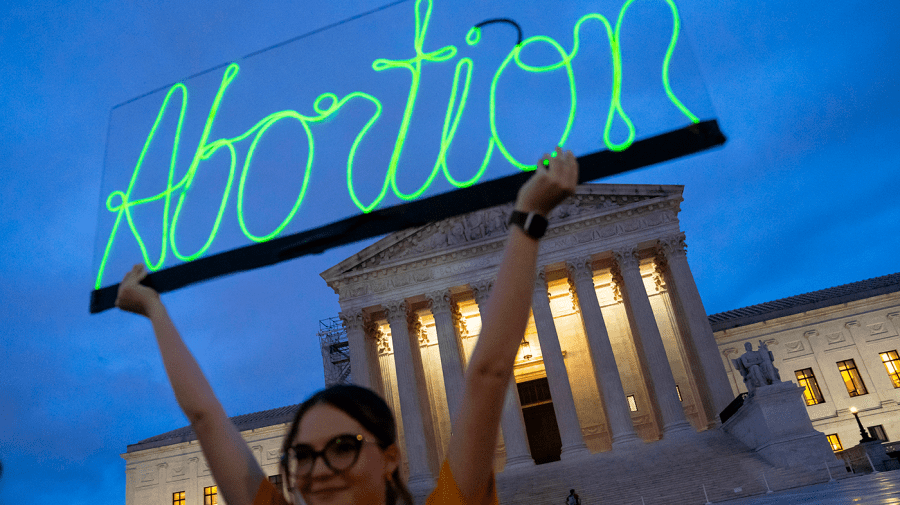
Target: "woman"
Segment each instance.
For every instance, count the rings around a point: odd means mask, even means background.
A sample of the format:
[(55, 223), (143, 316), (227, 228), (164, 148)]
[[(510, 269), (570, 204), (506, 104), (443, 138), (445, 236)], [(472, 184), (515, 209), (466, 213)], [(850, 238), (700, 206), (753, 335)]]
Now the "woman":
[[(492, 468), (502, 408), (518, 347), (526, 328), (536, 267), (539, 234), (529, 224), (549, 215), (553, 208), (574, 191), (578, 169), (573, 153), (557, 148), (554, 156), (545, 153), (532, 176), (518, 192), (515, 209), (528, 216), (511, 228), (501, 264), (483, 319), (482, 332), (466, 369), (464, 398), (452, 430), (452, 435), (436, 488), (428, 500), (434, 504), (497, 504)], [(296, 501), (301, 497), (308, 504), (394, 505), (398, 500), (412, 505), (409, 493), (398, 477), (399, 457), (394, 421), (383, 399), (361, 387), (322, 390), (302, 405), (284, 443), (284, 472), (286, 485)], [(285, 498), (270, 484), (245, 441), (229, 419), (175, 327), (155, 291), (139, 283), (147, 274), (143, 265), (136, 265), (120, 284), (116, 305), (124, 310), (144, 315), (151, 321), (175, 396), (196, 434), (215, 481), (229, 505), (276, 505), (286, 503)]]

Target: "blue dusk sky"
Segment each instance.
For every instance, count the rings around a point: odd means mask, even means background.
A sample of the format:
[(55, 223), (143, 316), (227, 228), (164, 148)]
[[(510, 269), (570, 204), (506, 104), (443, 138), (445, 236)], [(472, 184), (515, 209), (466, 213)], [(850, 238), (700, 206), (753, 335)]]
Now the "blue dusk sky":
[[(131, 137), (119, 125), (114, 106), (302, 34), (384, 5), (385, 0), (310, 2), (161, 1), (157, 2), (59, 2), (10, 0), (0, 6), (0, 262), (0, 448), (0, 503), (113, 505), (125, 503), (125, 446), (187, 424), (171, 391), (147, 320), (114, 310), (89, 316), (88, 301), (96, 274), (95, 252), (109, 186), (117, 177), (104, 169), (104, 159)], [(900, 185), (900, 68), (895, 63), (900, 45), (900, 4), (891, 1), (863, 8), (859, 2), (683, 0), (679, 5), (684, 33), (677, 57), (694, 71), (673, 70), (673, 83), (702, 92), (701, 119), (716, 118), (729, 141), (723, 147), (602, 181), (685, 185), (680, 221), (687, 238), (689, 262), (709, 314), (900, 271), (897, 190)], [(215, 279), (162, 296), (229, 414), (238, 415), (297, 403), (324, 385), (317, 321), (338, 314), (338, 298), (318, 274), (366, 246), (362, 242), (258, 270)], [(360, 75), (341, 59), (355, 55), (339, 51), (309, 56), (334, 83)], [(528, 20), (542, 19), (542, 3), (532, 3), (521, 16), (526, 38), (542, 31)], [(229, 104), (253, 114), (247, 125), (276, 109), (250, 99)], [(116, 283), (127, 264), (141, 259), (135, 248), (134, 258), (117, 258), (103, 284)], [(150, 124), (126, 117), (122, 121), (144, 136)], [(542, 138), (540, 128), (522, 128), (521, 142)], [(571, 2), (572, 9), (590, 12), (597, 3)], [(335, 193), (316, 184), (315, 197), (330, 199)], [(158, 108), (160, 93), (135, 103)], [(553, 146), (535, 140), (533, 159)], [(405, 41), (406, 52), (383, 57), (410, 58), (413, 46)], [(368, 28), (362, 19), (347, 33), (364, 33)], [(412, 15), (413, 1), (391, 8)], [(209, 100), (198, 92), (191, 103), (208, 107)], [(241, 79), (254, 74), (250, 61), (242, 69)], [(456, 140), (465, 146), (467, 132), (461, 128)], [(408, 42), (410, 33), (397, 29), (397, 37)], [(185, 161), (194, 154), (190, 145), (183, 148)], [(261, 212), (256, 219), (280, 220)], [(571, 35), (559, 42), (571, 48)], [(234, 226), (234, 207), (226, 216)]]

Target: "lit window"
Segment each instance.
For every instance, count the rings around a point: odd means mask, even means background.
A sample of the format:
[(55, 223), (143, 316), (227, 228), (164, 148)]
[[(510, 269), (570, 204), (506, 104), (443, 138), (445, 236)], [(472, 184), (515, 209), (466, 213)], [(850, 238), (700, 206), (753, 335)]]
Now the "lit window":
[(682, 394), (678, 385), (676, 385), (676, 391), (678, 398), (680, 402), (683, 402)]
[(631, 412), (637, 412), (638, 410), (635, 397), (634, 395), (628, 395), (627, 398), (628, 404)]
[(869, 433), (872, 438), (883, 441), (888, 441), (888, 439), (884, 429), (882, 425), (878, 425), (869, 427), (868, 428)]
[(900, 388), (900, 356), (896, 350), (885, 352), (880, 354), (882, 360), (885, 366), (894, 388)]
[(814, 374), (811, 368), (794, 371), (799, 385), (805, 388), (804, 393), (804, 397), (807, 405), (809, 406), (824, 403), (824, 399), (818, 385)]
[(185, 497), (185, 491), (180, 491), (182, 492), (177, 492), (173, 493), (173, 505), (184, 505), (186, 504)]
[(867, 391), (862, 379), (855, 365), (855, 361), (852, 359), (838, 362), (836, 362), (843, 379), (849, 395), (850, 397), (861, 396), (867, 394)]
[(828, 434), (827, 437), (829, 444), (830, 442), (831, 447), (834, 452), (842, 451), (843, 449), (838, 434)]
[(210, 487), (204, 487), (204, 505), (217, 505), (217, 486), (212, 486)]
[(276, 488), (280, 490), (282, 487), (282, 476), (279, 472), (279, 474), (272, 475), (268, 477), (268, 479)]

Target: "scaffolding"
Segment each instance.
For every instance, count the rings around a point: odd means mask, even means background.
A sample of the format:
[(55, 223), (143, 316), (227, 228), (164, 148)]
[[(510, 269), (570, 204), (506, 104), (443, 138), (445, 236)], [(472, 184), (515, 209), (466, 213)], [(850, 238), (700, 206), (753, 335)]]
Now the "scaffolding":
[(326, 387), (338, 384), (351, 384), (351, 370), (349, 348), (346, 330), (339, 318), (333, 317), (319, 320), (319, 330), (318, 334), (323, 358), (324, 375)]

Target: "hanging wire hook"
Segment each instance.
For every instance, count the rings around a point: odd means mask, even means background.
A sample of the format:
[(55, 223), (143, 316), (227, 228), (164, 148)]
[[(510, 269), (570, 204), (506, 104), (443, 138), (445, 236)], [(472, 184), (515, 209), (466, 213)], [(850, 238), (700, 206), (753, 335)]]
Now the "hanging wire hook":
[(475, 28), (481, 28), (487, 25), (497, 23), (507, 23), (512, 25), (516, 28), (517, 32), (517, 45), (521, 44), (523, 39), (523, 33), (521, 28), (519, 24), (511, 19), (507, 18), (495, 18), (493, 19), (485, 20), (475, 25)]

